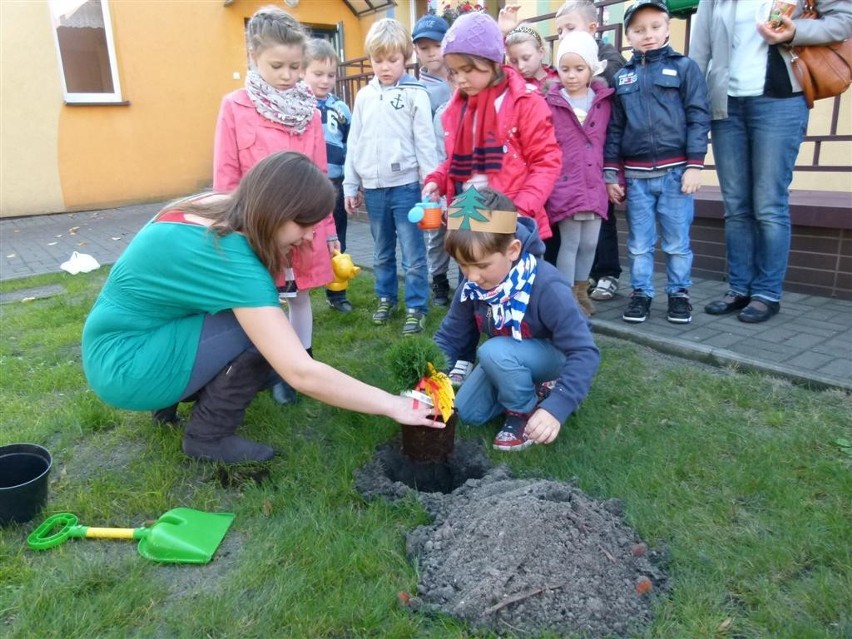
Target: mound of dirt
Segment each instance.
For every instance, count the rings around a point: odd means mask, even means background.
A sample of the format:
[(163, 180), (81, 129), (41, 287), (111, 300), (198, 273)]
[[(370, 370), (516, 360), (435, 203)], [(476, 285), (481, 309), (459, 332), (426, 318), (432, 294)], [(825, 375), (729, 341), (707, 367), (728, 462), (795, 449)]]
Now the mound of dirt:
[(622, 520), (619, 500), (597, 501), (569, 483), (537, 479), (514, 479), (507, 467), (490, 468), (479, 443), (459, 439), (452, 461), (453, 472), (463, 472), (468, 463), (475, 469), (462, 484), (454, 484), (452, 492), (419, 492), (400, 481), (400, 467), (406, 464), (396, 441), (379, 448), (375, 457), (356, 473), (356, 486), (368, 500), (380, 497), (394, 500), (413, 493), (433, 518), (433, 523), (410, 532), (407, 539), (408, 556), (419, 568), (418, 592), (407, 603), (415, 611), (446, 614), (463, 620), (476, 630), (490, 630), (502, 635), (533, 635), (549, 631), (558, 635), (574, 634), (594, 638), (640, 634), (652, 619), (652, 600), (667, 590), (659, 552), (651, 551)]

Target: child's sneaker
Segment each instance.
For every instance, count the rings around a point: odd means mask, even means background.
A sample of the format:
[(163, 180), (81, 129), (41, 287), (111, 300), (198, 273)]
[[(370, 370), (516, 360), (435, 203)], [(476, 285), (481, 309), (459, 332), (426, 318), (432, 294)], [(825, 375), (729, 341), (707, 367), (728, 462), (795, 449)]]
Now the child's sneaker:
[(508, 411), (505, 423), (493, 441), (493, 448), (497, 450), (506, 451), (517, 451), (522, 450), (533, 444), (533, 440), (528, 439), (525, 433), (525, 428), (530, 415)]
[(448, 306), (450, 301), (450, 285), (447, 277), (444, 273), (440, 275), (434, 275), (432, 283), (433, 299), (433, 303), (438, 306)]
[(381, 297), (378, 306), (372, 317), (372, 322), (376, 325), (382, 325), (386, 324), (393, 312), (394, 306), (389, 298)]
[(453, 368), (448, 375), (449, 378), (453, 387), (457, 388), (462, 385), (462, 384), (473, 369), (473, 363), (465, 360), (457, 360)]
[(589, 296), (594, 300), (599, 301), (607, 301), (613, 299), (618, 289), (618, 278), (611, 276), (604, 276), (597, 281), (593, 289), (589, 292)]
[(549, 380), (535, 385), (536, 393), (539, 402), (541, 402), (548, 398), (552, 391), (556, 387), (557, 380)]
[(415, 309), (407, 309), (406, 316), (402, 331), (402, 336), (408, 336), (418, 334), (423, 331), (425, 323), (425, 313)]
[(693, 320), (691, 314), (692, 308), (687, 291), (681, 291), (668, 296), (668, 304), (667, 321), (674, 323), (689, 323)]
[(648, 316), (652, 299), (644, 294), (641, 290), (634, 290), (630, 298), (630, 302), (622, 317), (623, 321), (634, 323), (640, 323), (645, 321)]

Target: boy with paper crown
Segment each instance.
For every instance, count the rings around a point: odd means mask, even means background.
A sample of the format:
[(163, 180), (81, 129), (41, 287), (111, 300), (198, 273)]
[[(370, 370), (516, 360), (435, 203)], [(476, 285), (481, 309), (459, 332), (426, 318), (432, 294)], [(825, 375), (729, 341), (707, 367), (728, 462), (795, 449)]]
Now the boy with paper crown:
[[(519, 451), (534, 443), (549, 444), (557, 437), (562, 424), (586, 396), (600, 358), (587, 321), (578, 308), (569, 283), (554, 266), (541, 259), (545, 248), (532, 218), (519, 217), (510, 199), (486, 187), (478, 191), (474, 186), (456, 197), (448, 211), (447, 252), (456, 259), (465, 277), (456, 292), (450, 308), (434, 338), (451, 364), (460, 359), (469, 359), (476, 351), (477, 364), (457, 393), (456, 404), (462, 422), (480, 425), (504, 413), (506, 419), (493, 444), (496, 450)], [(487, 339), (477, 348), (482, 333)]]

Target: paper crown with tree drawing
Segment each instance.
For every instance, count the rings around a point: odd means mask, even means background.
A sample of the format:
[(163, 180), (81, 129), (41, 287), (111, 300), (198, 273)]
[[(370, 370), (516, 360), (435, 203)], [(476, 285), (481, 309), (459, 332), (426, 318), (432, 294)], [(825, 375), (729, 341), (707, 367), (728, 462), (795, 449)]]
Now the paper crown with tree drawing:
[(488, 208), (482, 195), (475, 187), (471, 187), (454, 198), (452, 203), (448, 210), (448, 230), (466, 230), (504, 234), (515, 234), (517, 225), (517, 212), (504, 210), (493, 210)]

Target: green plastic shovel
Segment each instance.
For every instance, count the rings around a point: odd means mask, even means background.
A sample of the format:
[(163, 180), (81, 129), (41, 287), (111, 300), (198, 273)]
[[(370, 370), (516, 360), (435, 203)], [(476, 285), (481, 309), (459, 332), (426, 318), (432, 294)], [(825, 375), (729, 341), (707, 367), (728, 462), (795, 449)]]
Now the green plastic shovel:
[(154, 561), (172, 563), (209, 563), (236, 515), (229, 513), (211, 513), (185, 508), (175, 508), (167, 512), (151, 525), (138, 528), (98, 528), (79, 525), (77, 517), (69, 513), (60, 513), (52, 515), (27, 537), (28, 546), (36, 550), (48, 549), (60, 544), (69, 538), (139, 539), (138, 550), (143, 557)]

